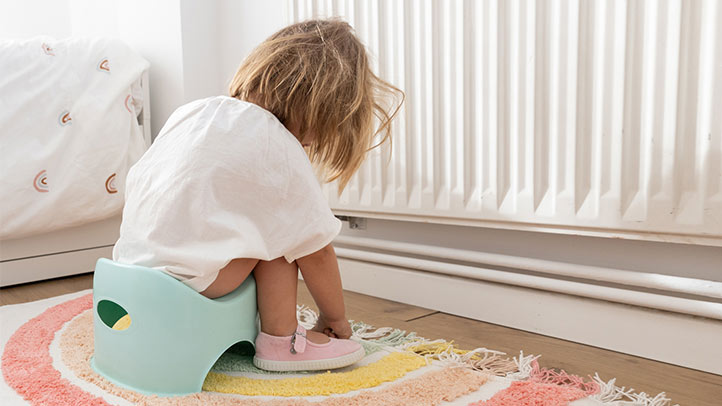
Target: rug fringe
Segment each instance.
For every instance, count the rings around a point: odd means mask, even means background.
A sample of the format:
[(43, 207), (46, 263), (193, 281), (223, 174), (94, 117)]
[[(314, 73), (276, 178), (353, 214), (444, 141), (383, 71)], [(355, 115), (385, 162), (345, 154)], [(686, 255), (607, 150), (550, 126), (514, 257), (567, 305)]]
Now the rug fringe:
[(307, 306), (302, 304), (301, 305), (297, 304), (296, 311), (297, 319), (302, 326), (307, 329), (310, 329), (314, 327), (318, 319), (318, 315), (314, 310)]
[(644, 392), (634, 393), (634, 388), (619, 387), (615, 385), (616, 377), (606, 381), (602, 380), (596, 372), (593, 380), (600, 386), (600, 391), (591, 397), (605, 404), (609, 404), (629, 406), (680, 406), (677, 404), (671, 405), (672, 400), (666, 397), (666, 393), (662, 392), (653, 397)]
[(446, 365), (457, 365), (467, 367), (477, 371), (483, 372), (499, 376), (505, 376), (518, 371), (517, 362), (506, 357), (501, 357), (507, 353), (487, 349), (482, 347), (471, 350), (463, 350), (456, 347), (452, 341), (448, 342), (442, 339), (436, 340), (429, 340), (422, 338), (400, 345), (398, 348), (410, 351), (425, 357), (429, 361), (432, 359), (437, 360)]
[(408, 333), (404, 330), (388, 327), (376, 328), (361, 321), (356, 321), (350, 320), (352, 330), (354, 335), (365, 340), (374, 342), (378, 344), (396, 347), (410, 341), (418, 339), (415, 332)]
[[(350, 320), (353, 335), (359, 338), (379, 344), (389, 346), (399, 350), (407, 350), (423, 356), (428, 363), (433, 359), (448, 364), (464, 366), (479, 371), (501, 376), (507, 376), (519, 372), (519, 361), (501, 356), (507, 353), (481, 348), (477, 348), (473, 350), (462, 350), (458, 348), (451, 342), (441, 339), (433, 341), (417, 336), (415, 332), (408, 333), (404, 330), (388, 327), (376, 328), (363, 322)], [(305, 305), (297, 305), (297, 318), (300, 324), (307, 328), (312, 328), (318, 319), (317, 312)]]
[[(354, 336), (368, 341), (372, 341), (377, 344), (395, 347), (399, 345), (418, 338), (414, 332), (408, 333), (404, 330), (388, 327), (377, 328), (360, 321), (349, 320), (352, 330)], [(296, 311), (297, 319), (302, 326), (307, 329), (313, 328), (318, 320), (318, 316), (317, 312), (306, 305), (301, 304), (297, 304)]]
[(570, 374), (563, 370), (557, 371), (550, 368), (541, 368), (536, 359), (531, 363), (532, 369), (529, 381), (556, 385), (575, 388), (582, 391), (589, 396), (599, 393), (600, 389), (600, 385), (589, 375), (590, 380), (586, 381), (581, 376)]
[[(448, 364), (464, 366), (479, 371), (514, 380), (526, 380), (536, 374), (538, 379), (560, 384), (579, 384), (582, 391), (591, 389), (581, 378), (570, 375), (563, 371), (557, 372), (546, 369), (540, 370), (537, 360), (541, 355), (525, 355), (521, 350), (519, 356), (511, 359), (500, 357), (506, 353), (487, 349), (482, 347), (471, 350), (462, 350), (456, 347), (453, 342), (442, 339), (432, 340), (417, 336), (415, 332), (408, 333), (404, 330), (388, 327), (376, 328), (363, 322), (350, 320), (352, 330), (354, 335), (367, 341), (401, 350), (411, 351), (423, 356), (429, 364), (432, 359)], [(634, 393), (634, 389), (615, 386), (616, 378), (604, 382), (596, 372), (592, 382), (597, 385), (599, 390), (589, 396), (605, 404), (619, 406), (679, 406), (666, 397), (666, 393), (662, 392), (653, 397), (644, 392)], [(309, 329), (313, 327), (318, 319), (317, 312), (305, 305), (297, 305), (297, 318), (304, 327)]]
[(525, 380), (531, 375), (532, 369), (532, 363), (542, 355), (530, 355), (524, 356), (523, 351), (520, 351), (519, 357), (514, 357), (513, 359), (515, 363), (517, 371), (506, 375), (505, 377), (510, 379), (519, 380)]

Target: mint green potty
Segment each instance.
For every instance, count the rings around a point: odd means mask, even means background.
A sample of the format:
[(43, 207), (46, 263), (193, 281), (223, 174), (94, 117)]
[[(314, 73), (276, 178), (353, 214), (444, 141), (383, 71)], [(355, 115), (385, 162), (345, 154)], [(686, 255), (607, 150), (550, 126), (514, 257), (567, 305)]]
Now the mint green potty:
[[(200, 392), (206, 375), (217, 360), (230, 346), (241, 341), (248, 341), (253, 345), (258, 332), (256, 286), (252, 273), (235, 291), (216, 299), (208, 299), (181, 282), (159, 270), (122, 264), (102, 258), (97, 261), (93, 283), (94, 334), (94, 354), (90, 362), (94, 370), (114, 383), (141, 393), (171, 396)], [(110, 327), (125, 314), (124, 309), (131, 318), (130, 326), (124, 330), (115, 330)]]

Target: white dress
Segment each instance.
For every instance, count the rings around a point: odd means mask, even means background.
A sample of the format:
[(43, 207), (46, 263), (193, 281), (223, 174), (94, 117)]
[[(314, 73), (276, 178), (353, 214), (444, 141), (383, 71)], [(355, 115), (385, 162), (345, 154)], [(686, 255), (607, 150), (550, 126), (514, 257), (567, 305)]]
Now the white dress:
[(289, 263), (324, 247), (340, 232), (342, 222), (332, 214), (307, 155), (300, 143), (273, 114), (254, 104), (223, 96), (219, 96), (195, 101), (180, 107), (171, 116), (150, 148), (130, 170), (126, 182), (125, 203), (119, 239), (113, 249), (113, 259), (120, 263), (140, 265), (161, 270), (180, 280), (198, 292), (205, 290), (217, 277), (219, 270), (235, 258), (253, 258), (271, 260), (283, 256)]

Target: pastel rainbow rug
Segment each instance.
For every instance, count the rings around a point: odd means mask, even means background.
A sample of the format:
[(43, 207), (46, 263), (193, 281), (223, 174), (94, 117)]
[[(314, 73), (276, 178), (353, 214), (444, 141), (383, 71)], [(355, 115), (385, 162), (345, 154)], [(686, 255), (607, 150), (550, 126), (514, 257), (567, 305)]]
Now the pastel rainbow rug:
[[(358, 321), (351, 321), (355, 336), (366, 350), (367, 356), (355, 366), (317, 373), (268, 373), (253, 367), (251, 355), (233, 346), (216, 363), (207, 376), (201, 393), (171, 398), (147, 396), (115, 386), (94, 372), (88, 364), (93, 351), (92, 296), (90, 289), (80, 292), (24, 304), (0, 307), (0, 344), (2, 349), (0, 392), (0, 402), (3, 406), (20, 405), (52, 406), (57, 405), (250, 405), (254, 406), (309, 405), (330, 406), (403, 405), (424, 406), (447, 405), (480, 406), (562, 406), (566, 405), (579, 406), (672, 406), (663, 392), (655, 397), (616, 386), (614, 379), (605, 382), (598, 375), (582, 377), (540, 367), (537, 356), (520, 354), (515, 357), (484, 348), (463, 351), (445, 340), (430, 341), (411, 333), (391, 328), (375, 328)], [(309, 329), (318, 315), (304, 305), (297, 308), (299, 321)]]

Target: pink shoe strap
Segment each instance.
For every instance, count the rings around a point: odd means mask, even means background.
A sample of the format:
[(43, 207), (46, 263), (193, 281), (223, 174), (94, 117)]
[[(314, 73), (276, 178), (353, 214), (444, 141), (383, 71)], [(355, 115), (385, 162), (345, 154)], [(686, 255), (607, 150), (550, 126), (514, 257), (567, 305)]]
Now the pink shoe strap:
[(307, 342), (306, 333), (306, 329), (299, 324), (291, 339), (291, 347), (290, 352), (293, 354), (302, 353), (305, 351)]

